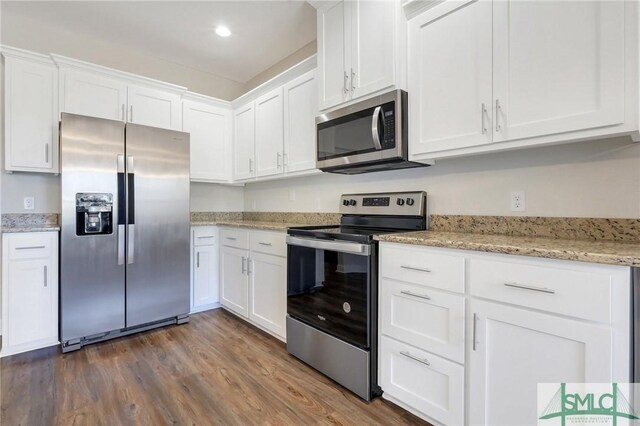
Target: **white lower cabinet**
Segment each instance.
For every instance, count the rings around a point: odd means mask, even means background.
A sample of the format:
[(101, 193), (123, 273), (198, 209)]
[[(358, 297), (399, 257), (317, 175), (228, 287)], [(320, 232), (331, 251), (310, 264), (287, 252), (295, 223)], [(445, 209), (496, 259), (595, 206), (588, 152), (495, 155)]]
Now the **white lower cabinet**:
[(58, 232), (43, 232), (41, 233), (12, 233), (2, 235), (3, 250), (2, 265), (2, 348), (1, 357), (58, 344)]
[(282, 340), (286, 338), (285, 320), (286, 316), (286, 233), (256, 230), (249, 231), (240, 229), (223, 228), (220, 233), (221, 246), (220, 251), (220, 280), (221, 284), (220, 303), (229, 310), (247, 319), (255, 325)]
[(217, 228), (213, 227), (194, 227), (192, 233), (192, 270), (191, 313), (199, 312), (218, 307), (219, 297), (219, 274), (218, 235)]
[[(380, 246), (379, 361), (379, 381), (385, 397), (431, 422), (455, 425), (536, 425), (538, 420), (537, 383), (630, 382), (631, 293), (630, 268), (625, 267), (438, 248), (409, 246), (382, 242)], [(398, 262), (419, 265), (422, 275), (408, 273)], [(453, 277), (460, 277), (455, 286), (445, 285)], [(465, 289), (457, 293), (450, 289)]]
[(475, 345), (473, 344), (474, 332), (470, 333), (469, 372), (469, 423), (473, 425), (536, 425), (538, 420), (537, 397), (537, 383), (570, 383), (599, 382), (608, 383), (612, 381), (612, 331), (610, 327), (536, 312), (525, 309), (474, 299), (470, 304), (470, 329), (475, 331)]

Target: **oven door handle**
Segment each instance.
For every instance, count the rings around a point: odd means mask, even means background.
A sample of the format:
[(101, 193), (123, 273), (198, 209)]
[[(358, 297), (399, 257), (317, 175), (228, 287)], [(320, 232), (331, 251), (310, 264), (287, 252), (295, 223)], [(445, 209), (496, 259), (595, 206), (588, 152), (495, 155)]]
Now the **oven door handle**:
[(370, 246), (366, 244), (362, 244), (353, 242), (341, 241), (331, 241), (312, 238), (304, 238), (291, 236), (287, 236), (286, 242), (290, 245), (326, 250), (357, 255), (366, 256), (370, 255)]

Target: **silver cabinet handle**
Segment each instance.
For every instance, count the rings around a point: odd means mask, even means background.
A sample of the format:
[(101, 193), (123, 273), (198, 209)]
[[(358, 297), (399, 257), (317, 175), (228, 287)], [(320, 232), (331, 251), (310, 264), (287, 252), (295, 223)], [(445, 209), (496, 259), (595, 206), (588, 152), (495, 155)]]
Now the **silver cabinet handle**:
[(351, 89), (349, 89), (353, 92), (355, 89), (355, 82), (354, 84), (356, 74), (355, 73), (353, 70), (353, 68), (351, 68), (351, 78), (350, 85)]
[(486, 107), (484, 103), (482, 103), (481, 108), (481, 134), (486, 134), (487, 130), (486, 126), (485, 125), (485, 116), (487, 112)]
[(344, 73), (343, 88), (343, 93), (347, 94), (349, 90), (347, 87), (347, 82), (349, 77), (345, 69)]
[(234, 237), (226, 237), (227, 240), (235, 241), (237, 239)]
[(499, 123), (499, 114), (501, 111), (501, 107), (499, 101), (499, 99), (496, 99), (495, 102), (495, 128), (496, 132), (500, 132), (501, 131), (501, 127)]
[(260, 245), (266, 246), (270, 246), (272, 245), (271, 243), (259, 242)]
[(510, 283), (504, 283), (504, 286), (520, 289), (539, 292), (551, 294), (555, 294), (555, 290), (547, 288), (531, 286), (516, 284), (518, 283), (514, 283), (508, 282)]
[(129, 122), (133, 122), (133, 105), (131, 105), (130, 108), (130, 113)]
[(41, 249), (45, 249), (45, 246), (43, 245), (39, 246), (31, 246), (19, 247), (15, 247), (15, 250), (28, 250)]
[(420, 294), (414, 293), (410, 291), (402, 291), (399, 293), (406, 295), (423, 299), (427, 300), (431, 300), (431, 297), (427, 295)]
[(44, 273), (44, 287), (47, 287), (48, 285), (48, 269), (47, 265), (44, 265), (44, 269), (43, 267)]
[(277, 152), (277, 168), (280, 168), (281, 166), (281, 153), (279, 152)]
[(380, 130), (378, 126), (379, 122), (379, 118), (382, 111), (381, 106), (377, 106), (374, 110), (372, 117), (371, 129), (372, 131), (372, 136), (375, 148), (378, 150), (382, 150), (380, 139)]
[(49, 162), (49, 143), (46, 143), (45, 146), (45, 163), (48, 164)]
[(246, 259), (243, 255), (242, 260), (242, 274), (245, 274), (246, 272)]
[(476, 313), (474, 313), (473, 316), (472, 336), (472, 347), (473, 351), (475, 351), (477, 346), (477, 337), (476, 339), (477, 332), (477, 323), (478, 317)]
[(406, 357), (421, 363), (425, 365), (430, 366), (430, 362), (426, 359), (417, 357), (406, 351), (400, 351), (400, 354)]
[(125, 112), (125, 105), (124, 102), (121, 106), (121, 111), (122, 121), (126, 121)]
[(215, 237), (213, 236), (199, 236), (196, 238), (201, 239), (211, 239)]
[(127, 254), (127, 264), (133, 264), (134, 262), (135, 239), (135, 224), (127, 224), (128, 229), (127, 236), (128, 241)]
[(199, 268), (200, 266), (200, 252), (197, 252), (196, 267)]
[(247, 274), (250, 275), (252, 274), (252, 263), (253, 261), (249, 258), (247, 258)]
[(118, 237), (117, 262), (118, 265), (124, 265), (125, 247), (125, 224), (119, 224), (118, 227)]
[(406, 265), (401, 265), (401, 268), (410, 270), (423, 272), (430, 273), (431, 271), (431, 270), (427, 268), (423, 268)]
[(288, 155), (289, 154), (285, 153), (283, 155), (283, 166), (287, 166), (288, 164)]
[(253, 171), (253, 161), (250, 157), (249, 162), (249, 172), (252, 173)]

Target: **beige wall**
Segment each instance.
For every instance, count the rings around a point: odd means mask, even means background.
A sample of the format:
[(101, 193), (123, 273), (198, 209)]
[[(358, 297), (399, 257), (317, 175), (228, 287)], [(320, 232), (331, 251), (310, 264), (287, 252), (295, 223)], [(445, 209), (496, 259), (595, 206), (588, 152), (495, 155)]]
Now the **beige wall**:
[[(436, 214), (514, 215), (640, 218), (640, 144), (633, 144), (626, 138), (585, 142), (446, 160), (427, 168), (351, 176), (324, 174), (310, 177), (250, 184), (245, 187), (245, 210), (273, 211), (313, 211), (334, 212), (338, 210), (338, 198), (341, 193), (424, 190), (428, 193), (429, 212)], [(510, 212), (509, 199), (511, 190), (524, 190), (526, 195), (526, 211), (522, 213)], [(289, 199), (291, 191), (295, 192), (295, 202)]]

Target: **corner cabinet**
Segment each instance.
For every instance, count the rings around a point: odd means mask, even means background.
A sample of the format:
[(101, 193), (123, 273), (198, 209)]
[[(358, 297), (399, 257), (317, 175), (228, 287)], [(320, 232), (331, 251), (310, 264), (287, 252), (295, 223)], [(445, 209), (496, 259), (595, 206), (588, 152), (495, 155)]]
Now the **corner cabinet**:
[(401, 65), (404, 50), (405, 22), (400, 9), (400, 1), (343, 0), (336, 2), (322, 2), (317, 12), (318, 46), (318, 89), (320, 110), (324, 110), (402, 83), (398, 76), (404, 69)]
[[(638, 133), (638, 79), (637, 2), (616, 1), (556, 2), (471, 0), (463, 2), (443, 2), (409, 20), (408, 55), (408, 83), (410, 110), (410, 158), (415, 161), (557, 142), (565, 142), (599, 136)], [(531, 34), (546, 34), (542, 38)]]
[(2, 235), (2, 350), (0, 354), (2, 357), (58, 344), (58, 232), (41, 232), (39, 233), (6, 233)]
[(255, 112), (254, 103), (252, 102), (235, 109), (234, 113), (233, 166), (233, 181), (247, 180), (255, 177)]
[(57, 117), (58, 73), (56, 67), (49, 57), (15, 49), (3, 47), (2, 52), (4, 59), (4, 96), (5, 132), (4, 136), (5, 152), (5, 170), (10, 171), (58, 173), (58, 122)]
[(186, 93), (183, 98), (182, 109), (182, 115), (183, 131), (190, 133), (190, 160), (191, 181), (206, 182), (229, 182), (231, 178), (231, 170), (230, 163), (232, 147), (232, 112), (230, 106), (214, 99), (190, 93)]

